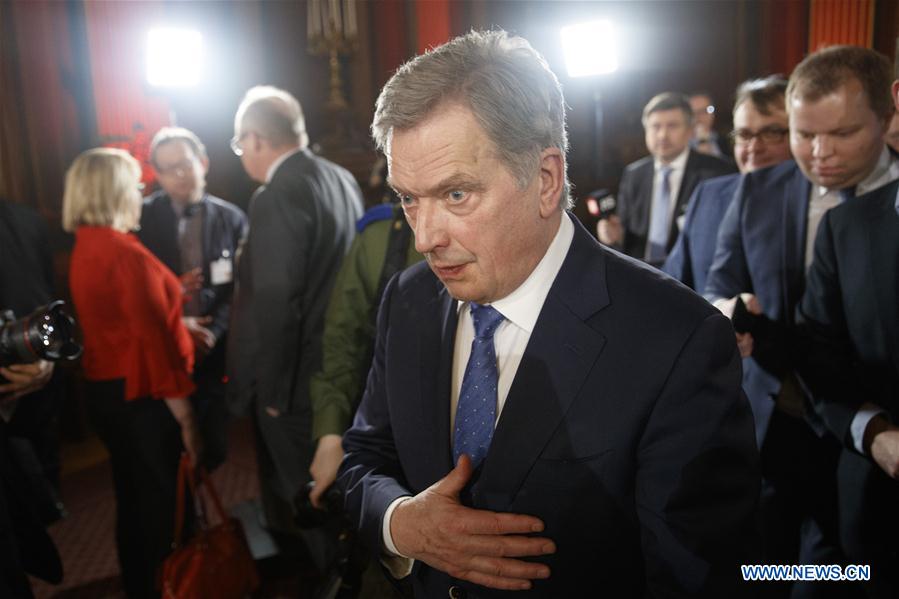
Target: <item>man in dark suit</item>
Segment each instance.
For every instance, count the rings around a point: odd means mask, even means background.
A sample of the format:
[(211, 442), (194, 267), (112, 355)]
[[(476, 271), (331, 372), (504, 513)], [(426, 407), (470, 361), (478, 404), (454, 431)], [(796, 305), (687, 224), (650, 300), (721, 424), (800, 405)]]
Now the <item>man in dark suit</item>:
[[(778, 75), (766, 78), (745, 81), (737, 90), (733, 116), (734, 130), (731, 136), (734, 142), (734, 155), (741, 174), (770, 166), (789, 159), (788, 124), (784, 99), (787, 81)], [(719, 226), (738, 186), (740, 173), (701, 181), (696, 188), (688, 204), (685, 221), (676, 244), (666, 259), (663, 270), (700, 293), (704, 290), (706, 278), (713, 259)]]
[[(799, 312), (810, 334), (811, 342), (801, 374), (813, 392), (816, 408), (843, 447), (838, 471), (842, 541), (850, 559), (872, 565), (872, 579), (866, 590), (871, 597), (895, 597), (899, 592), (896, 539), (899, 534), (894, 511), (899, 503), (899, 405), (899, 288), (894, 275), (899, 271), (899, 182), (894, 182), (827, 212), (823, 217), (815, 242), (814, 257)], [(892, 85), (895, 103), (899, 107), (899, 78)]]
[(234, 411), (251, 409), (257, 426), (257, 454), (263, 505), (270, 529), (293, 532), (293, 501), (310, 477), (308, 470), (315, 448), (311, 435), (310, 377), (321, 368), (321, 342), (325, 311), (338, 269), (354, 235), (354, 224), (362, 215), (361, 189), (346, 169), (310, 153), (301, 106), (290, 93), (271, 87), (257, 87), (248, 91), (236, 114), (233, 146), (250, 178), (263, 184), (252, 197), (249, 210), (250, 230), (238, 261), (238, 278), (229, 354), (231, 378), (229, 393)]
[(555, 76), (525, 40), (497, 31), (464, 35), (404, 65), (382, 90), (372, 127), (377, 143), (389, 155), (389, 181), (400, 197), (418, 249), (428, 260), (401, 273), (386, 288), (379, 315), (375, 353), (364, 397), (344, 442), (347, 454), (340, 475), (350, 516), (396, 577), (411, 575), (416, 597), (505, 597), (499, 588), (541, 597), (681, 595), (735, 596), (740, 561), (745, 561), (758, 482), (749, 410), (739, 390), (739, 359), (729, 326), (711, 307), (663, 275), (600, 245), (569, 215), (564, 98)]
[(184, 128), (165, 127), (156, 134), (151, 142), (150, 157), (161, 188), (144, 200), (138, 236), (145, 245), (188, 286), (184, 308), (184, 321), (193, 338), (196, 351), (194, 379), (198, 388), (191, 398), (204, 443), (203, 462), (210, 471), (224, 462), (226, 450), (227, 411), (225, 401), (225, 350), (233, 288), (233, 265), (236, 251), (247, 230), (247, 217), (238, 207), (207, 193), (205, 177), (209, 165), (205, 146), (194, 133)]
[(656, 266), (661, 266), (676, 240), (682, 224), (688, 200), (697, 184), (703, 180), (732, 173), (736, 170), (733, 163), (691, 150), (689, 144), (692, 133), (693, 114), (688, 99), (681, 94), (666, 92), (653, 97), (643, 110), (646, 145), (650, 155), (627, 166), (622, 177), (617, 196), (618, 213), (598, 223), (598, 236), (601, 242), (621, 249), (627, 254)]
[[(793, 72), (786, 94), (791, 133), (791, 150), (796, 160), (745, 175), (722, 223), (714, 262), (708, 278), (704, 295), (730, 317), (741, 298), (749, 312), (764, 318), (759, 326), (763, 337), (746, 332), (739, 340), (744, 356), (744, 389), (753, 407), (766, 485), (762, 512), (767, 516), (768, 558), (779, 563), (797, 562), (796, 552), (785, 553), (799, 536), (798, 528), (803, 527), (797, 563), (835, 563), (841, 556), (837, 550), (835, 469), (839, 446), (808, 405), (807, 398), (796, 379), (794, 358), (802, 353), (792, 346), (795, 323), (794, 313), (803, 292), (818, 223), (828, 209), (840, 203), (843, 197), (872, 191), (899, 177), (899, 166), (882, 141), (893, 105), (888, 93), (891, 76), (889, 62), (874, 51), (852, 47), (833, 47), (808, 56)], [(808, 462), (796, 458), (806, 454)]]

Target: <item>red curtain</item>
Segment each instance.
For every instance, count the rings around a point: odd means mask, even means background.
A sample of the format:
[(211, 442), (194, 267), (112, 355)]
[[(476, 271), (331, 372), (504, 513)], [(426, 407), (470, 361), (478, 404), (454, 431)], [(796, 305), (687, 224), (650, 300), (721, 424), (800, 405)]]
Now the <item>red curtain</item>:
[(160, 3), (140, 2), (85, 2), (84, 7), (87, 26), (97, 123), (97, 133), (102, 145), (122, 148), (131, 152), (144, 166), (144, 183), (150, 183), (153, 177), (148, 154), (150, 139), (160, 127), (170, 124), (169, 103), (164, 96), (147, 88), (145, 81), (145, 46), (149, 27), (154, 23), (160, 22), (164, 5)]
[(830, 45), (845, 44), (870, 48), (872, 43), (874, 27), (875, 0), (811, 0), (809, 20), (809, 51), (813, 52)]
[(416, 3), (417, 53), (421, 54), (430, 48), (438, 46), (450, 40), (451, 36), (451, 0), (418, 0)]

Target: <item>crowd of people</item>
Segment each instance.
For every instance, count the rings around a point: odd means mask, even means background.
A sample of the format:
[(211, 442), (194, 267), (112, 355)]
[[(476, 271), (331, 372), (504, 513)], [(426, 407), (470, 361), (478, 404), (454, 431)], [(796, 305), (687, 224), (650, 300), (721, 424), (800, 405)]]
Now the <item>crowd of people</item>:
[[(98, 147), (80, 154), (66, 174), (62, 227), (76, 234), (68, 281), (85, 348), (81, 363), (91, 424), (110, 453), (116, 501), (116, 541), (125, 592), (130, 597), (157, 597), (156, 572), (171, 549), (179, 455), (212, 471), (225, 460), (227, 415), (248, 415), (253, 422), (264, 522), (277, 540), (298, 539), (326, 564), (339, 542), (334, 527), (298, 526), (297, 507), (307, 492), (312, 505), (325, 510), (327, 489), (340, 489), (343, 510), (366, 550), (399, 584), (392, 592), (424, 597), (492, 597), (513, 589), (530, 596), (895, 597), (899, 592), (899, 546), (892, 512), (899, 491), (899, 154), (886, 144), (899, 97), (899, 79), (887, 59), (871, 50), (841, 45), (811, 54), (786, 78), (776, 75), (744, 82), (736, 89), (730, 143), (716, 131), (710, 94), (659, 93), (642, 110), (648, 156), (626, 167), (617, 192), (617, 211), (600, 219), (594, 235), (573, 216), (564, 99), (558, 79), (525, 39), (494, 31), (468, 33), (404, 64), (381, 90), (371, 128), (397, 199), (363, 213), (361, 188), (347, 170), (310, 152), (302, 108), (290, 93), (267, 85), (249, 90), (236, 111), (231, 147), (258, 188), (245, 213), (206, 191), (207, 151), (194, 132), (169, 126), (156, 133), (149, 152), (160, 188), (143, 198), (140, 165), (125, 151)], [(753, 564), (870, 565), (870, 578), (854, 582), (745, 580), (739, 566)], [(0, 368), (7, 381), (0, 390), (22, 403), (52, 377), (52, 363)], [(12, 597), (28, 586), (13, 570), (36, 571), (13, 534), (0, 537), (17, 561), (0, 571)], [(363, 559), (348, 573), (344, 596), (376, 596), (362, 580)], [(0, 530), (10, 529), (11, 502), (0, 492)], [(48, 457), (45, 468), (58, 494), (58, 464)], [(17, 432), (3, 423), (0, 453)], [(44, 284), (33, 303), (48, 300)]]

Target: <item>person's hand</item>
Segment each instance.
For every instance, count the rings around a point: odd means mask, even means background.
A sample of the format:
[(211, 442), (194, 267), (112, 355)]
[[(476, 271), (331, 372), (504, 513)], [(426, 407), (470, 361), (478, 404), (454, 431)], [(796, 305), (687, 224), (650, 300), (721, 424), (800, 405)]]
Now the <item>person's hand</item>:
[(314, 456), (309, 470), (315, 484), (310, 493), (309, 497), (312, 504), (315, 508), (324, 509), (320, 502), (322, 496), (335, 481), (337, 472), (344, 455), (341, 435), (327, 434), (319, 438)]
[(216, 338), (213, 332), (205, 326), (212, 322), (212, 316), (197, 317), (193, 316), (187, 316), (182, 318), (183, 323), (188, 330), (193, 340), (196, 352), (202, 357), (205, 357), (214, 347), (216, 343)]
[(42, 360), (29, 364), (16, 364), (5, 367), (0, 367), (0, 374), (9, 381), (0, 384), (0, 395), (4, 401), (17, 399), (40, 389), (50, 380), (54, 369), (54, 363)]
[[(755, 295), (750, 293), (743, 293), (732, 298), (717, 301), (714, 305), (729, 319), (732, 319), (735, 310), (737, 299), (741, 299), (745, 305), (748, 312), (754, 315), (762, 315), (762, 308), (760, 303)], [(749, 332), (744, 333), (735, 332), (737, 344), (741, 357), (744, 358), (751, 356), (754, 345), (753, 337)]]
[(185, 297), (191, 296), (202, 287), (204, 279), (201, 267), (197, 267), (180, 275), (180, 280), (182, 288), (182, 292)]
[(876, 416), (869, 421), (865, 431), (864, 446), (878, 466), (889, 476), (894, 479), (899, 479), (899, 428), (891, 424), (882, 416)]
[(624, 236), (622, 223), (620, 219), (617, 215), (613, 214), (607, 218), (599, 220), (597, 224), (597, 235), (600, 242), (609, 246), (621, 244)]
[(509, 590), (523, 590), (531, 588), (531, 580), (548, 578), (551, 572), (545, 564), (533, 563), (511, 558), (550, 554), (556, 551), (554, 543), (546, 538), (522, 536), (527, 533), (541, 532), (544, 528), (542, 521), (532, 516), (479, 510), (463, 506), (459, 500), (459, 494), (471, 476), (472, 470), (470, 459), (463, 455), (454, 469), (445, 477), (417, 495), (398, 505), (394, 511), (390, 523), (391, 538), (400, 554), (421, 561), (456, 578), (466, 580), (486, 587)]

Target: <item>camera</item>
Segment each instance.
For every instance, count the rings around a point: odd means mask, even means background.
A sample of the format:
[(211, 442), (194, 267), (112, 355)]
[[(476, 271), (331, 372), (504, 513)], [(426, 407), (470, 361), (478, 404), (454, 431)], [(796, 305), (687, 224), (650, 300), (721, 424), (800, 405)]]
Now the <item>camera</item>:
[(27, 316), (17, 320), (10, 310), (0, 312), (0, 366), (32, 363), (41, 359), (49, 361), (75, 360), (82, 354), (82, 347), (74, 340), (75, 323), (73, 318), (66, 313), (64, 300), (56, 300), (35, 310)]

